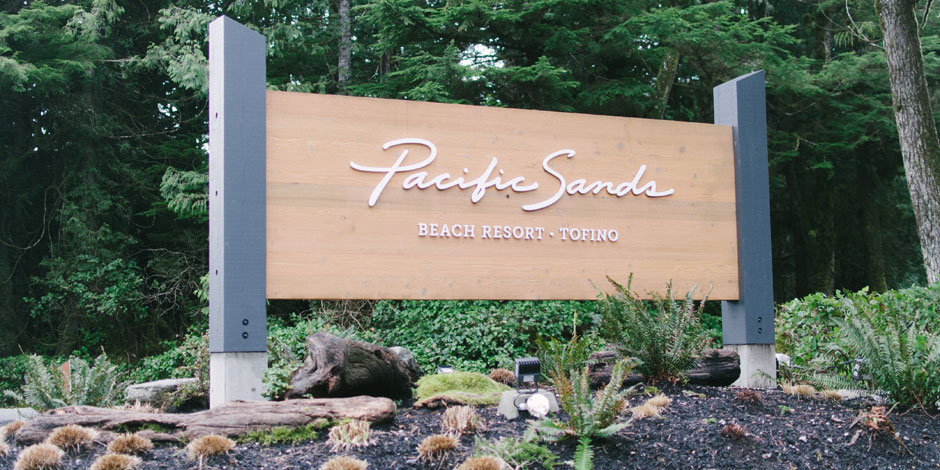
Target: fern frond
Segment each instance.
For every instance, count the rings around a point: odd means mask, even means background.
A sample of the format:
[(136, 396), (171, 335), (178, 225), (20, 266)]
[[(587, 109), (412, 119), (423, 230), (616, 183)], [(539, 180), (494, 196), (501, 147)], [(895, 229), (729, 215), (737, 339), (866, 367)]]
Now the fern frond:
[(580, 440), (574, 456), (574, 462), (573, 466), (575, 470), (593, 470), (593, 450), (591, 447), (591, 443), (590, 438), (582, 437)]

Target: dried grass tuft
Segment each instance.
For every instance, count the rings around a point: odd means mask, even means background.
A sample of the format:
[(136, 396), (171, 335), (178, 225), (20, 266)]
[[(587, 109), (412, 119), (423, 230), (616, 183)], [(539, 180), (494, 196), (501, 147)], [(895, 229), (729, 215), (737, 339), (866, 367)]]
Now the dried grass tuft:
[(133, 434), (123, 434), (115, 438), (107, 447), (108, 452), (116, 454), (136, 455), (148, 452), (152, 450), (154, 446), (150, 439)]
[(654, 417), (659, 416), (661, 412), (661, 408), (653, 406), (647, 404), (643, 404), (634, 407), (630, 409), (632, 413), (632, 417), (635, 419), (641, 419), (649, 417)]
[(139, 413), (156, 414), (160, 414), (165, 413), (164, 409), (155, 407), (150, 403), (142, 403), (139, 401), (135, 401), (134, 404), (125, 404), (121, 406), (116, 406), (112, 409), (135, 412)]
[(844, 397), (839, 391), (830, 389), (819, 391), (819, 395), (824, 398), (836, 401), (841, 401)]
[(330, 459), (322, 465), (321, 464), (320, 470), (366, 470), (368, 466), (367, 462), (354, 458), (346, 456), (338, 456)]
[(45, 442), (66, 451), (78, 452), (90, 448), (98, 434), (96, 430), (72, 424), (54, 429)]
[(98, 457), (91, 465), (90, 470), (136, 470), (141, 463), (141, 459), (134, 456), (119, 454), (107, 454)]
[(806, 384), (792, 384), (782, 383), (781, 387), (785, 394), (792, 395), (796, 395), (800, 396), (809, 397), (815, 396), (816, 390), (813, 386)]
[(43, 443), (28, 447), (21, 452), (14, 465), (14, 470), (55, 470), (59, 468), (65, 452), (51, 444)]
[(749, 436), (746, 427), (733, 422), (724, 426), (719, 432), (720, 434), (729, 438), (733, 440), (746, 440)]
[(188, 458), (199, 463), (200, 468), (207, 458), (228, 452), (235, 447), (235, 442), (228, 438), (220, 435), (210, 434), (196, 439), (189, 443), (186, 448)]
[(644, 404), (647, 405), (662, 409), (666, 407), (673, 401), (662, 393), (648, 399)]
[(491, 371), (489, 375), (490, 379), (496, 382), (506, 385), (510, 386), (514, 385), (515, 381), (515, 377), (513, 372), (507, 369), (499, 368)]
[(333, 451), (342, 450), (347, 450), (351, 448), (367, 446), (372, 444), (370, 426), (368, 421), (355, 420), (335, 425), (330, 430), (328, 436), (328, 441)]
[(469, 406), (454, 406), (446, 409), (442, 417), (442, 427), (445, 432), (458, 434), (471, 433), (485, 429), (482, 419), (473, 407)]
[(0, 428), (0, 436), (6, 437), (7, 436), (15, 436), (15, 433), (27, 423), (23, 420), (16, 420)]
[(762, 395), (757, 391), (749, 388), (745, 388), (738, 391), (735, 396), (734, 400), (740, 403), (748, 405), (754, 405), (759, 404), (762, 400)]
[(457, 470), (503, 470), (503, 463), (500, 459), (490, 456), (481, 456), (467, 459), (464, 463), (459, 466)]
[(0, 441), (0, 457), (6, 457), (11, 451), (11, 447), (5, 442), (1, 440)]
[(433, 461), (442, 460), (446, 455), (457, 447), (458, 441), (456, 437), (449, 435), (438, 434), (429, 436), (420, 443), (417, 449), (420, 459), (427, 461)]

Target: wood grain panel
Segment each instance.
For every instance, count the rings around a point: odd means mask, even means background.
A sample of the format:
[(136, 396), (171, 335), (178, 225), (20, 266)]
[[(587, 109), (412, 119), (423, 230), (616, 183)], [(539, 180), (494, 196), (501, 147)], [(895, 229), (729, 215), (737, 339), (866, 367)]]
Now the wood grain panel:
[[(704, 124), (284, 92), (267, 92), (267, 297), (285, 299), (358, 298), (417, 299), (594, 299), (599, 287), (607, 290), (606, 274), (624, 283), (632, 272), (636, 292), (661, 291), (670, 280), (680, 292), (698, 284), (697, 298), (710, 287), (712, 299), (738, 299), (738, 280), (732, 131), (730, 127)], [(423, 170), (428, 181), (444, 172), (469, 181), (483, 174), (495, 157), (498, 161), (490, 177), (525, 178), (517, 187), (537, 183), (537, 189), (523, 192), (490, 187), (476, 204), (470, 199), (474, 189), (403, 189), (403, 184)], [(611, 181), (613, 186), (633, 181), (641, 165), (647, 165), (637, 187), (655, 181), (657, 191), (674, 190), (669, 196), (589, 194), (563, 194), (556, 202), (536, 211), (522, 208), (551, 199), (564, 180)], [(369, 198), (386, 173), (358, 171), (350, 165), (390, 168), (406, 149), (402, 166), (419, 164), (431, 154), (427, 145), (407, 144), (383, 149), (383, 143), (406, 138), (424, 139), (436, 145), (437, 157), (427, 166), (393, 174), (371, 208)], [(420, 224), (427, 224), (473, 226), (473, 237), (419, 237)], [(570, 229), (617, 231), (617, 241), (572, 241)], [(508, 227), (522, 238), (495, 239), (493, 226)], [(557, 176), (543, 168), (544, 158), (563, 149), (574, 150), (574, 156), (560, 155), (546, 164)]]

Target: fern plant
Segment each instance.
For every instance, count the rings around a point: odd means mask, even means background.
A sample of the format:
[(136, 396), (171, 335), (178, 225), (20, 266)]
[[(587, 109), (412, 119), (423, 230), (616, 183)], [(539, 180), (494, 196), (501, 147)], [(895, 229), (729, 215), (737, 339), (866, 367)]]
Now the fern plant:
[[(592, 440), (608, 437), (630, 425), (632, 419), (623, 420), (620, 413), (627, 397), (634, 389), (621, 390), (622, 383), (633, 368), (633, 360), (623, 359), (615, 363), (609, 382), (596, 395), (590, 388), (587, 365), (562, 372), (550, 369), (549, 373), (555, 385), (561, 407), (568, 416), (568, 420), (564, 422), (546, 418), (534, 423), (533, 428), (543, 439), (554, 441), (572, 437), (579, 440), (574, 463), (576, 469), (592, 469)], [(576, 343), (585, 341), (576, 337), (569, 343), (568, 351), (579, 351), (583, 346)]]
[(940, 331), (931, 331), (927, 328), (918, 326), (918, 321), (905, 322), (897, 315), (880, 313), (876, 316), (866, 304), (856, 303), (848, 311), (844, 319), (839, 322), (840, 334), (847, 345), (862, 361), (865, 371), (870, 377), (870, 384), (874, 390), (885, 392), (896, 402), (903, 405), (940, 409)]
[(109, 362), (107, 355), (103, 353), (91, 364), (80, 358), (69, 358), (70, 370), (67, 387), (63, 376), (53, 364), (47, 364), (40, 356), (32, 355), (28, 357), (26, 371), (24, 375), (24, 384), (19, 393), (7, 390), (3, 394), (21, 403), (39, 409), (49, 409), (72, 405), (111, 406), (123, 401), (125, 384), (121, 379), (122, 375), (117, 366)]
[(600, 311), (602, 318), (600, 336), (615, 346), (622, 357), (633, 357), (640, 360), (637, 369), (647, 380), (676, 382), (682, 379), (686, 370), (692, 367), (707, 343), (707, 335), (701, 321), (701, 307), (707, 299), (707, 293), (700, 303), (693, 300), (694, 286), (680, 301), (675, 298), (671, 283), (667, 285), (666, 296), (652, 293), (653, 302), (644, 302), (631, 290), (632, 280), (631, 274), (626, 287), (607, 277), (616, 290), (613, 294), (605, 294), (600, 303)]

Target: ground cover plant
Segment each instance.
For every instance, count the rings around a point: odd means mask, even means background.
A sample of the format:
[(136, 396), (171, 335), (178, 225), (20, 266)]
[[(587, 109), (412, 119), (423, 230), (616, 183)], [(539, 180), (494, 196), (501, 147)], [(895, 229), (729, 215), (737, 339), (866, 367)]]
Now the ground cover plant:
[(42, 410), (71, 405), (111, 406), (122, 402), (126, 383), (123, 379), (123, 374), (118, 367), (110, 362), (106, 354), (102, 353), (91, 363), (83, 359), (75, 357), (69, 359), (70, 371), (67, 384), (56, 364), (48, 362), (39, 356), (32, 355), (27, 358), (23, 384), (20, 391), (4, 390), (3, 394), (18, 403), (23, 404)]

